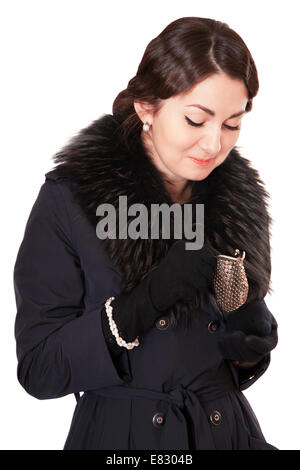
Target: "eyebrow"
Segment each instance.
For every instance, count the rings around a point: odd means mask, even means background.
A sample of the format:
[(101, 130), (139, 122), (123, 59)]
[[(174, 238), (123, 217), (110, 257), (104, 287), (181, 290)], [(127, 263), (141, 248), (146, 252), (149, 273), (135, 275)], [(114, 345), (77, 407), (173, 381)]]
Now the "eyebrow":
[[(190, 104), (192, 105), (187, 105), (187, 107), (196, 107), (201, 109), (212, 116), (215, 116), (215, 112), (199, 104)], [(243, 110), (236, 113), (235, 113), (228, 118), (226, 119), (229, 119), (240, 116), (241, 115), (246, 113), (247, 111), (245, 110)]]

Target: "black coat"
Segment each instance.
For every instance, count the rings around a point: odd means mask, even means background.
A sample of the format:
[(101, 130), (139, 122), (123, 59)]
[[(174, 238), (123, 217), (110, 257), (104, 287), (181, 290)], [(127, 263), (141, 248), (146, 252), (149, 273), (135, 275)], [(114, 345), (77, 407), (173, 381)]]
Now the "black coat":
[[(270, 361), (270, 353), (251, 369), (236, 369), (230, 361), (223, 361), (217, 346), (217, 337), (222, 334), (224, 324), (212, 294), (208, 292), (195, 303), (178, 302), (173, 310), (162, 315), (150, 331), (140, 337), (140, 346), (123, 352), (117, 361), (111, 358), (102, 330), (100, 311), (106, 299), (132, 287), (164, 257), (170, 245), (171, 240), (99, 240), (94, 227), (100, 219), (96, 215), (96, 207), (103, 202), (117, 203), (119, 195), (128, 195), (128, 203), (171, 203), (160, 174), (144, 151), (138, 131), (132, 136), (131, 147), (127, 148), (120, 132), (120, 116), (104, 115), (74, 137), (55, 157), (56, 167), (48, 172), (30, 214), (14, 268), (14, 283), (17, 307), (15, 330), (18, 364), (18, 380), (29, 394), (39, 399), (58, 398), (75, 392), (78, 400), (64, 449), (240, 449), (273, 448), (265, 440), (257, 420), (242, 391), (254, 383), (266, 370)], [(225, 161), (203, 181), (194, 184), (192, 203), (205, 202), (205, 242), (224, 254), (233, 255), (235, 247), (246, 251), (245, 266), (249, 282), (249, 299), (262, 299), (270, 289), (271, 269), (269, 235), (270, 219), (267, 209), (267, 194), (256, 170), (234, 148)], [(180, 314), (196, 306), (197, 315), (192, 316), (190, 327), (185, 330)]]

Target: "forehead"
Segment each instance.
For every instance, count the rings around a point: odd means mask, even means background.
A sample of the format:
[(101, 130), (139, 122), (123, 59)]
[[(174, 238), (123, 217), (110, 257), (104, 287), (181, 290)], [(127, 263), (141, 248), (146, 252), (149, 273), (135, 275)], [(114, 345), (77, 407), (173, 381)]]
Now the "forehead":
[[(242, 81), (237, 79), (233, 79), (222, 73), (223, 74), (215, 74), (197, 83), (188, 91), (170, 98), (172, 105), (184, 107), (196, 104), (200, 104), (215, 111), (216, 113), (224, 111), (234, 113), (243, 109), (245, 109), (248, 99), (248, 92), (246, 87)], [(197, 107), (188, 107), (189, 110), (200, 111)]]

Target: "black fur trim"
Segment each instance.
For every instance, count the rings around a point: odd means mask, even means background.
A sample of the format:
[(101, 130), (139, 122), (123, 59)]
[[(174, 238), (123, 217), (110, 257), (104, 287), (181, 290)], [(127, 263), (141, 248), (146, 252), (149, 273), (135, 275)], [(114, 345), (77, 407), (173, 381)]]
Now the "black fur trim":
[[(122, 118), (117, 114), (105, 114), (78, 133), (58, 152), (52, 157), (56, 165), (53, 170), (75, 182), (74, 189), (80, 204), (86, 215), (95, 227), (101, 218), (95, 214), (98, 204), (109, 203), (118, 207), (119, 196), (126, 195), (128, 199), (128, 204), (141, 203), (147, 207), (150, 215), (151, 203), (172, 205), (172, 202), (163, 182), (163, 176), (154, 165), (145, 150), (140, 137), (140, 129), (135, 131), (130, 138), (130, 150), (126, 147), (121, 130)], [(257, 171), (251, 165), (250, 161), (241, 156), (235, 146), (223, 163), (213, 170), (204, 181), (193, 181), (193, 191), (189, 203), (205, 203), (205, 242), (223, 254), (233, 256), (236, 248), (247, 252), (244, 264), (249, 284), (248, 301), (255, 299), (263, 300), (267, 292), (273, 291), (270, 285), (271, 268), (269, 232), (272, 220), (268, 212), (268, 195)], [(120, 268), (124, 274), (125, 291), (130, 291), (144, 276), (158, 265), (174, 241), (173, 239), (128, 239), (105, 239), (104, 244), (110, 257)], [(205, 303), (209, 291), (189, 302), (178, 301), (174, 308), (169, 310), (178, 318), (178, 314), (185, 312), (188, 317)]]

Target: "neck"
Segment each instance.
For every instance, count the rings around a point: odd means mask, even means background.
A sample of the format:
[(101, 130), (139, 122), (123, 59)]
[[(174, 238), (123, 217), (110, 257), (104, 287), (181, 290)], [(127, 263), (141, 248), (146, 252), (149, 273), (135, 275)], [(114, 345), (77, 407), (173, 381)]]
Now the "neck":
[(163, 178), (164, 184), (173, 202), (181, 204), (189, 200), (191, 193), (191, 184), (189, 180), (172, 175), (164, 165), (158, 156), (158, 155), (154, 148), (150, 133), (146, 133), (142, 132), (142, 142), (145, 150), (152, 162), (162, 174)]
[(165, 185), (168, 192), (173, 202), (176, 203), (182, 204), (188, 201), (191, 195), (191, 185), (189, 181), (184, 181), (179, 183), (177, 182), (175, 183), (169, 180), (164, 180)]

